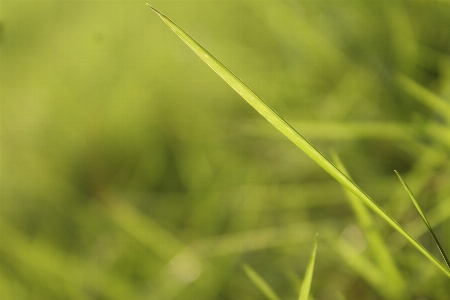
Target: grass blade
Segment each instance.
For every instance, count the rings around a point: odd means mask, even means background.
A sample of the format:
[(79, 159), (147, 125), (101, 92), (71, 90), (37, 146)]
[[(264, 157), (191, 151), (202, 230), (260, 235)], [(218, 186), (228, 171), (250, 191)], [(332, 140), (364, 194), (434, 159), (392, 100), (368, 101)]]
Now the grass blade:
[(427, 227), (433, 238), (438, 247), (440, 252), (444, 259), (444, 260), (449, 268), (450, 268), (450, 263), (439, 241), (425, 215), (421, 208), (412, 192), (406, 183), (402, 178), (400, 174), (395, 170), (394, 170), (399, 179), (410, 197), (413, 203), (420, 215), (423, 221)]
[(264, 279), (252, 268), (247, 264), (245, 264), (244, 266), (243, 264), (243, 269), (246, 274), (252, 281), (261, 291), (268, 299), (273, 300), (280, 300), (280, 299)]
[(410, 78), (402, 74), (397, 74), (397, 80), (400, 85), (408, 94), (429, 107), (442, 116), (448, 121), (450, 121), (450, 105), (444, 100), (440, 97)]
[(316, 237), (314, 245), (314, 246), (310, 260), (305, 274), (304, 280), (301, 287), (300, 291), (299, 300), (308, 300), (311, 285), (312, 281), (313, 273), (314, 269), (315, 261), (317, 246), (317, 235)]
[(245, 84), (205, 49), (192, 38), (182, 29), (163, 14), (148, 4), (156, 13), (195, 53), (255, 109), (275, 127), (340, 183), (348, 189), (403, 236), (427, 258), (441, 270), (444, 274), (450, 278), (450, 271), (444, 267), (441, 263), (418, 242), (407, 232), (377, 204), (351, 180), (341, 172), (326, 158), (316, 149), (274, 110)]

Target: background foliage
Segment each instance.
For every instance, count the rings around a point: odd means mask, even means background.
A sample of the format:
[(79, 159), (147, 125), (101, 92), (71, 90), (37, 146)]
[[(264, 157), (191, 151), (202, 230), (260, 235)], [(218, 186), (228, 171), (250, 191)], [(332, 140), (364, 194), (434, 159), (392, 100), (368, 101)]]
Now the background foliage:
[[(7, 299), (262, 299), (263, 295), (246, 276), (241, 265), (250, 264), (282, 299), (295, 299), (310, 255), (316, 233), (320, 233), (312, 291), (313, 299), (333, 299), (338, 292), (348, 299), (389, 299), (389, 274), (384, 274), (371, 257), (371, 240), (367, 240), (340, 186), (261, 117), (188, 49), (146, 5), (137, 1), (4, 1), (0, 2), (1, 161), (0, 252), (0, 297)], [(449, 115), (444, 108), (450, 103), (450, 3), (430, 1), (285, 1), (156, 1), (151, 3), (179, 24), (260, 95), (328, 157), (334, 148), (355, 181), (378, 203), (436, 255), (440, 255), (393, 170), (399, 170), (417, 197), (446, 249), (450, 249)], [(374, 217), (375, 226), (386, 242), (405, 285), (397, 286), (406, 299), (446, 299), (450, 293), (448, 279), (378, 218)], [(434, 95), (444, 106), (433, 106)]]

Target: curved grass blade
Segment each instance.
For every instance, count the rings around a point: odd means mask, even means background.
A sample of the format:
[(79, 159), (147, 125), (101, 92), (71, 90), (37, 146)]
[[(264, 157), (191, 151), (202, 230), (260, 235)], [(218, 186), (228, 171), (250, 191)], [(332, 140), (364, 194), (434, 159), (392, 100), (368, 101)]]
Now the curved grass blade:
[(289, 124), (272, 108), (220, 62), (176, 24), (163, 14), (148, 4), (147, 4), (195, 53), (256, 110), (275, 127), (295, 144), (334, 178), (354, 194), (370, 208), (388, 223), (403, 236), (426, 257), (450, 278), (450, 271), (444, 267), (441, 263), (418, 242), (407, 232), (377, 204), (351, 180), (340, 171)]
[(402, 178), (400, 174), (395, 170), (394, 171), (399, 179), (410, 197), (413, 203), (420, 215), (423, 221), (427, 227), (439, 249), (440, 252), (444, 259), (444, 260), (449, 268), (450, 268), (450, 263), (439, 241), (425, 215), (421, 208), (412, 192), (406, 183)]
[(305, 273), (304, 281), (303, 282), (300, 291), (299, 300), (308, 300), (311, 285), (312, 281), (313, 273), (314, 269), (315, 261), (317, 246), (317, 234), (314, 245), (314, 246), (310, 260), (307, 269)]
[(243, 269), (246, 274), (252, 281), (261, 291), (268, 299), (273, 300), (280, 300), (280, 299), (277, 295), (263, 278), (252, 268), (247, 264), (243, 264)]

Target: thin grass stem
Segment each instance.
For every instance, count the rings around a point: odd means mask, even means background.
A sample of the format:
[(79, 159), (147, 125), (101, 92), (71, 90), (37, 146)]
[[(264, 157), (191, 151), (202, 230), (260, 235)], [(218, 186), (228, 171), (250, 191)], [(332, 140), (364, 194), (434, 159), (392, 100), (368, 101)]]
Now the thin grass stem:
[(409, 187), (398, 172), (395, 169), (394, 171), (398, 177), (404, 187), (417, 210), (426, 226), (431, 234), (445, 262), (450, 269), (450, 263), (448, 258), (445, 253), (445, 252), (433, 230), (425, 214), (421, 208), (419, 204)]

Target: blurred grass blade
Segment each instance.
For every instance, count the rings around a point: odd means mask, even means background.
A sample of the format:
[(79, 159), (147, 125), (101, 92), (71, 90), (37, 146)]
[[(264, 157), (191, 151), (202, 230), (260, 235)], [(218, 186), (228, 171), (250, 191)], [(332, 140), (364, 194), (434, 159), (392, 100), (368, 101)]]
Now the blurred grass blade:
[[(389, 250), (386, 243), (375, 226), (372, 216), (368, 210), (355, 195), (346, 190), (345, 191), (347, 198), (358, 220), (366, 235), (369, 246), (379, 268), (381, 268), (382, 273), (378, 270), (369, 272), (369, 268), (363, 267), (359, 269), (363, 277), (376, 286), (378, 290), (385, 291), (387, 298), (400, 299), (406, 289), (400, 271), (395, 263), (395, 259)], [(337, 167), (347, 176), (351, 178), (336, 152), (332, 151), (333, 160)], [(376, 273), (380, 273), (381, 280), (370, 280)], [(353, 265), (357, 261), (353, 258), (349, 258)]]
[(205, 49), (193, 39), (183, 30), (163, 14), (148, 4), (172, 30), (208, 65), (225, 81), (254, 108), (275, 127), (295, 144), (326, 171), (361, 200), (402, 235), (426, 257), (450, 278), (450, 271), (444, 267), (441, 263), (418, 242), (407, 232), (362, 190), (351, 180), (341, 172), (326, 158), (317, 150), (302, 136), (265, 102), (258, 96), (245, 84)]
[(340, 257), (345, 263), (367, 283), (378, 291), (386, 299), (399, 299), (398, 297), (394, 298), (390, 292), (390, 290), (385, 288), (386, 282), (386, 275), (381, 272), (379, 267), (375, 265), (366, 257), (357, 252), (352, 244), (348, 242), (344, 239), (340, 239), (335, 248), (336, 252), (340, 255)]
[(177, 254), (183, 249), (185, 245), (169, 232), (152, 219), (143, 215), (141, 212), (127, 202), (117, 201), (109, 199), (110, 204), (107, 211), (109, 216), (114, 223), (131, 236), (154, 252), (162, 261), (167, 262), (171, 260)]
[(312, 281), (313, 273), (314, 269), (315, 261), (317, 246), (317, 234), (314, 245), (314, 246), (310, 260), (307, 269), (305, 273), (304, 281), (303, 282), (300, 291), (299, 300), (308, 300), (311, 285)]
[(417, 100), (421, 102), (432, 109), (437, 113), (444, 117), (448, 121), (450, 121), (450, 105), (443, 99), (429, 90), (419, 84), (415, 81), (404, 75), (399, 73), (397, 76), (397, 80), (401, 87), (409, 94)]
[(345, 296), (340, 292), (339, 291), (336, 295), (336, 299), (341, 300), (346, 300)]
[(399, 179), (407, 192), (420, 215), (423, 221), (427, 227), (429, 231), (433, 237), (448, 267), (450, 268), (450, 263), (438, 239), (433, 230), (424, 213), (421, 208), (412, 192), (406, 183), (402, 178), (400, 174), (395, 170), (394, 170)]
[(280, 300), (280, 299), (272, 289), (262, 277), (252, 268), (247, 264), (245, 264), (244, 266), (243, 264), (243, 269), (246, 274), (252, 281), (261, 291), (268, 299), (273, 300)]

